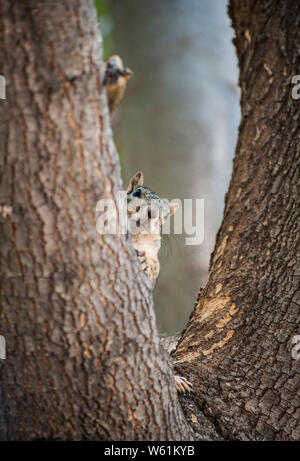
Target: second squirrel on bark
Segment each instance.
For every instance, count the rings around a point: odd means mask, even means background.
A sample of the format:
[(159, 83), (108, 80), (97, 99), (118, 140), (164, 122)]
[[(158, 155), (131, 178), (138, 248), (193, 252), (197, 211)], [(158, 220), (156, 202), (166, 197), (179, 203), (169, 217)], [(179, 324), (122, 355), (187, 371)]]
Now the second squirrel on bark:
[(105, 66), (105, 74), (103, 82), (107, 89), (108, 100), (110, 112), (114, 111), (121, 101), (123, 97), (125, 92), (128, 78), (129, 80), (134, 73), (128, 68), (124, 68), (122, 60), (118, 55), (113, 55), (106, 61)]

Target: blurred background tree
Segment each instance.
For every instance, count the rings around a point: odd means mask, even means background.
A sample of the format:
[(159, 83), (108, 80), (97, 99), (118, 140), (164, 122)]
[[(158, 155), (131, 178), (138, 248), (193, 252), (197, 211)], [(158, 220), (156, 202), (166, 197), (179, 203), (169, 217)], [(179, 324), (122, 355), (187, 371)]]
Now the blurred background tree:
[(171, 199), (205, 198), (205, 240), (200, 246), (186, 246), (184, 242), (185, 236), (170, 235), (165, 238), (165, 243), (160, 253), (161, 272), (154, 294), (158, 325), (161, 332), (174, 333), (183, 328), (191, 311), (200, 285), (205, 283), (208, 271), (209, 257), (214, 245), (216, 233), (221, 221), (225, 194), (229, 182), (240, 114), (237, 81), (238, 76), (237, 61), (232, 43), (233, 33), (227, 13), (227, 4), (221, 0), (152, 0), (148, 3), (137, 0), (95, 0), (104, 39), (104, 59), (113, 54), (119, 54), (126, 65), (134, 71), (134, 77), (129, 83), (127, 93), (124, 100), (114, 117), (114, 135), (121, 161), (124, 187), (136, 171), (143, 171), (146, 184), (163, 197)]

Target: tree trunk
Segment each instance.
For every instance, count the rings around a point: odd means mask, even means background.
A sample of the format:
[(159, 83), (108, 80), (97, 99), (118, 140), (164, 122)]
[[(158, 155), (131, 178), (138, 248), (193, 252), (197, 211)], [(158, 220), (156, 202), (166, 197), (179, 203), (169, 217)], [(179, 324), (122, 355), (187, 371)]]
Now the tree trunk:
[(1, 201), (0, 205), (1, 305), (0, 333), (6, 339), (6, 360), (1, 362), (0, 429), (2, 439), (170, 439), (191, 438), (191, 432), (185, 421), (178, 401), (169, 360), (161, 351), (155, 324), (150, 287), (145, 275), (141, 272), (130, 241), (124, 236), (97, 235), (94, 208), (99, 198), (111, 198), (117, 204), (117, 193), (121, 187), (119, 161), (112, 139), (105, 92), (102, 87), (103, 69), (100, 32), (93, 2), (84, 0), (61, 2), (28, 1), (24, 3), (5, 0), (0, 5), (0, 34), (2, 71), (7, 83), (7, 99), (1, 102)]
[[(223, 222), (217, 236), (216, 245), (211, 260), (209, 277), (196, 306), (175, 357), (178, 368), (187, 372), (195, 387), (195, 402), (222, 438), (249, 440), (295, 440), (300, 438), (298, 405), (299, 401), (299, 362), (292, 350), (296, 335), (299, 331), (299, 262), (296, 258), (299, 245), (299, 101), (292, 99), (291, 77), (299, 72), (300, 58), (300, 2), (283, 0), (279, 1), (230, 0), (230, 14), (236, 33), (235, 41), (240, 67), (241, 104), (242, 116), (232, 178), (226, 199)], [(201, 433), (200, 423), (194, 428)]]

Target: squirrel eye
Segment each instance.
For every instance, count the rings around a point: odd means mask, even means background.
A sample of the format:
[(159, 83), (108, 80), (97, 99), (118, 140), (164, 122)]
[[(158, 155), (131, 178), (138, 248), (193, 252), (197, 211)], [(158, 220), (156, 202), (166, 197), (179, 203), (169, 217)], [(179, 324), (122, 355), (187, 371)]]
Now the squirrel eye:
[(141, 197), (141, 193), (142, 193), (141, 189), (137, 189), (133, 194), (134, 197)]

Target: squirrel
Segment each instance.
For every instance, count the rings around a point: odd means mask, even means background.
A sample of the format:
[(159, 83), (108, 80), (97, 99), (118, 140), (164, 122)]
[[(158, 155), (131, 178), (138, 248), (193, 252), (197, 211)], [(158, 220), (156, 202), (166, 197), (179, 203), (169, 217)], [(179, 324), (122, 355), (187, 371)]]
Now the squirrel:
[(161, 233), (162, 225), (168, 217), (174, 214), (178, 207), (178, 203), (169, 204), (167, 200), (162, 199), (150, 189), (143, 185), (143, 173), (137, 172), (131, 179), (127, 191), (127, 212), (129, 219), (129, 223), (134, 247), (142, 268), (152, 283), (153, 289), (159, 274), (160, 266), (158, 258), (158, 253), (161, 247)]
[(121, 101), (124, 95), (126, 89), (127, 81), (134, 73), (128, 68), (124, 68), (122, 60), (118, 55), (112, 55), (105, 63), (105, 73), (103, 81), (103, 85), (105, 85), (107, 89), (108, 100), (109, 108), (111, 113), (114, 111)]
[[(158, 253), (161, 247), (161, 238), (162, 226), (166, 219), (177, 211), (178, 207), (178, 203), (169, 203), (167, 199), (162, 199), (150, 189), (144, 185), (143, 172), (137, 172), (131, 179), (127, 189), (127, 213), (129, 220), (129, 228), (132, 238), (133, 245), (140, 263), (141, 268), (145, 273), (152, 283), (152, 288), (154, 288), (159, 274), (160, 268), (158, 257)], [(175, 375), (175, 382), (177, 391), (184, 393), (192, 391), (192, 385), (184, 376)], [(173, 337), (171, 338), (161, 337), (161, 343), (165, 350), (170, 354), (175, 349), (179, 338)]]

